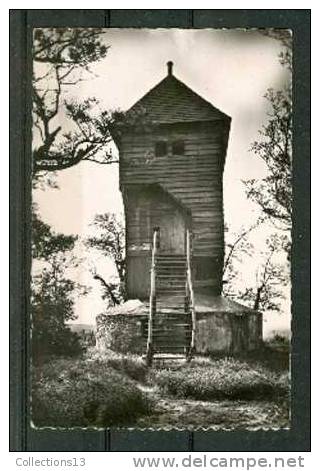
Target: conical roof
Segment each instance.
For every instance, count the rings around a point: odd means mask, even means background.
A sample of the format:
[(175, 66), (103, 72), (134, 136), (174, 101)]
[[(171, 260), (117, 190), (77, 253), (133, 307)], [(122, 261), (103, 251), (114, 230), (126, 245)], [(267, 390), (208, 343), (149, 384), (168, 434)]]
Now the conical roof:
[(189, 122), (202, 122), (229, 119), (229, 117), (200, 96), (178, 79), (172, 73), (172, 63), (168, 62), (168, 74), (164, 79), (148, 92), (126, 112), (129, 115), (138, 112), (142, 109), (144, 110), (148, 119), (154, 124), (165, 124)]

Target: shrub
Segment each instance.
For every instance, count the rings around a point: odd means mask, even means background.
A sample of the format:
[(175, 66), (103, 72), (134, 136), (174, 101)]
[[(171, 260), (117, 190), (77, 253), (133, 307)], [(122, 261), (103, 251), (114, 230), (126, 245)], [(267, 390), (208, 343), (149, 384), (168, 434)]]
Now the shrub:
[(202, 365), (196, 362), (181, 367), (177, 369), (166, 369), (153, 372), (153, 379), (164, 392), (182, 398), (192, 398), (200, 400), (229, 399), (264, 399), (272, 397), (285, 397), (288, 393), (288, 375), (279, 376), (264, 368), (259, 366), (253, 367), (244, 362), (237, 361), (232, 359), (216, 360), (210, 364), (206, 362)]
[(127, 355), (117, 353), (110, 350), (110, 351), (102, 353), (95, 351), (89, 353), (91, 358), (100, 361), (105, 364), (105, 365), (123, 373), (130, 378), (139, 382), (145, 382), (148, 371), (147, 367), (141, 356), (129, 354)]
[(39, 327), (39, 323), (34, 320), (34, 326), (32, 330), (32, 358), (35, 363), (40, 362), (46, 357), (61, 356), (65, 357), (66, 356), (73, 357), (81, 355), (85, 350), (84, 346), (79, 335), (71, 330), (68, 326), (61, 325), (53, 329), (47, 326), (44, 328), (43, 326)]
[(266, 340), (266, 345), (271, 347), (273, 346), (277, 346), (289, 348), (290, 346), (290, 340), (287, 336), (277, 333), (273, 336)]
[(34, 368), (32, 403), (32, 416), (35, 426), (67, 427), (86, 426), (105, 427), (116, 425), (132, 425), (138, 417), (149, 412), (149, 402), (146, 397), (129, 378), (125, 377), (109, 366), (98, 360), (79, 359), (75, 361), (63, 359), (49, 362), (41, 368)]

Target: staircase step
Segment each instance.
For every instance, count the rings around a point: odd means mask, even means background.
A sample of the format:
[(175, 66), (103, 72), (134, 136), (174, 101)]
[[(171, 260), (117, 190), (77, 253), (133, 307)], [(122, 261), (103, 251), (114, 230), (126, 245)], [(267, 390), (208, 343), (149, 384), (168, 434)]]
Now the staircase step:
[[(180, 293), (170, 292), (170, 294), (168, 294), (168, 296), (172, 302), (176, 303), (177, 307), (181, 307), (185, 305), (185, 296)], [(157, 307), (160, 306), (157, 301)], [(162, 292), (161, 294), (163, 294)]]
[(179, 284), (173, 284), (173, 285), (165, 287), (163, 286), (159, 287), (158, 285), (156, 292), (156, 293), (161, 294), (159, 295), (166, 293), (166, 291), (171, 289), (175, 289), (179, 291), (183, 294), (186, 295), (186, 289), (185, 284), (177, 285)]
[(182, 312), (174, 312), (170, 311), (165, 313), (163, 312), (158, 312), (158, 310), (155, 314), (154, 319), (160, 320), (173, 319), (178, 319), (176, 320), (182, 319), (186, 319), (191, 318), (191, 317), (190, 313)]
[(156, 310), (154, 318), (161, 319), (175, 318), (180, 319), (189, 318), (190, 314), (191, 315), (189, 311), (185, 311), (183, 306), (182, 305), (180, 309), (175, 309), (169, 308), (171, 309), (161, 310), (157, 305), (157, 310)]
[(176, 275), (182, 275), (186, 276), (186, 267), (184, 266), (174, 266), (170, 264), (171, 265), (163, 266), (157, 266), (156, 269), (156, 276), (169, 274)]
[(166, 349), (170, 351), (180, 350), (189, 347), (189, 343), (185, 342), (178, 345), (166, 344), (159, 345), (155, 344), (154, 347), (154, 351), (158, 351)]
[(184, 277), (176, 278), (172, 276), (170, 277), (164, 276), (166, 277), (161, 277), (161, 278), (157, 276), (156, 281), (156, 285), (159, 286), (172, 286), (179, 285), (184, 288), (185, 292), (186, 290), (186, 280)]
[(163, 266), (169, 265), (176, 266), (186, 266), (186, 260), (182, 259), (155, 259), (156, 265)]
[(168, 304), (162, 303), (157, 301), (157, 310), (160, 309), (172, 310), (176, 311), (184, 310), (184, 306), (179, 306), (175, 305), (173, 306)]
[(159, 294), (157, 295), (162, 294), (159, 290), (163, 290), (175, 288), (179, 288), (185, 295), (186, 297), (186, 289), (185, 284), (178, 284), (174, 282), (165, 282), (167, 283), (161, 282), (162, 283), (157, 282), (156, 285), (156, 293)]
[[(179, 354), (168, 354), (168, 355), (159, 353), (161, 354), (158, 354), (153, 356), (153, 360), (158, 363), (163, 362), (169, 360), (171, 361), (176, 360), (181, 362), (183, 360), (187, 361), (186, 360), (186, 354), (181, 353)], [(146, 357), (142, 357), (145, 359), (146, 359)]]
[[(168, 321), (162, 323), (158, 322), (157, 323), (153, 323), (153, 332), (158, 332), (156, 331), (165, 332), (173, 332), (175, 333), (180, 331), (177, 329), (188, 328), (191, 330), (191, 322), (184, 321), (170, 320), (166, 320)], [(145, 327), (145, 331), (148, 331), (147, 327)]]
[(185, 295), (185, 291), (184, 287), (178, 286), (170, 286), (168, 287), (158, 287), (158, 290), (157, 290), (159, 294), (168, 293), (181, 294), (179, 295), (183, 296)]
[(190, 336), (183, 335), (180, 336), (174, 336), (176, 337), (170, 336), (159, 336), (154, 338), (153, 340), (153, 344), (164, 346), (168, 345), (172, 347), (181, 346), (181, 344), (184, 345), (188, 345), (190, 342)]
[(190, 320), (186, 317), (181, 317), (180, 319), (176, 317), (167, 317), (161, 320), (157, 319), (154, 319), (153, 323), (157, 325), (162, 325), (169, 322), (170, 326), (177, 324), (191, 324), (191, 318), (189, 323), (188, 321)]
[(190, 337), (185, 336), (175, 337), (176, 338), (171, 337), (167, 337), (163, 336), (165, 337), (160, 337), (153, 339), (153, 344), (160, 345), (161, 347), (165, 346), (169, 346), (173, 348), (183, 345), (188, 345), (190, 342)]
[(174, 318), (167, 318), (162, 321), (156, 320), (153, 321), (153, 326), (156, 327), (165, 325), (169, 325), (171, 327), (169, 328), (176, 327), (182, 325), (191, 325), (191, 319), (189, 323), (188, 320), (189, 319), (184, 318), (180, 319)]
[(179, 347), (175, 349), (171, 349), (167, 348), (163, 349), (154, 349), (154, 353), (176, 353), (174, 352), (181, 353), (186, 353), (189, 347), (190, 346), (187, 346), (183, 347)]
[(186, 298), (186, 289), (185, 285), (181, 285), (173, 283), (172, 284), (166, 283), (157, 283), (156, 286), (156, 294), (160, 295), (165, 294), (168, 292), (166, 291), (178, 290), (182, 293), (183, 293)]
[(161, 347), (169, 345), (173, 347), (189, 345), (191, 340), (191, 336), (183, 338), (177, 338), (166, 336), (162, 336), (164, 337), (154, 337), (153, 340), (153, 345), (155, 346), (159, 346)]
[[(171, 359), (185, 359), (187, 354), (190, 350), (192, 334), (192, 323), (191, 314), (189, 308), (190, 301), (186, 287), (187, 275), (187, 263), (186, 254), (174, 254), (158, 252), (156, 256), (156, 308), (154, 314), (152, 325), (152, 332), (153, 336), (152, 343), (154, 360)], [(143, 334), (146, 339), (148, 332), (148, 324), (143, 327)]]
[[(156, 331), (163, 332), (171, 332), (175, 333), (179, 332), (183, 329), (187, 329), (187, 328), (191, 330), (191, 326), (192, 326), (191, 322), (183, 321), (178, 322), (175, 320), (171, 320), (173, 321), (169, 321), (162, 323), (153, 323), (153, 332), (158, 332)], [(148, 331), (147, 325), (143, 330)]]
[(177, 335), (182, 332), (186, 332), (188, 330), (192, 331), (191, 330), (191, 324), (167, 324), (167, 326), (165, 329), (163, 326), (159, 325), (153, 326), (153, 329), (152, 329), (154, 333), (162, 333), (160, 332), (167, 333), (171, 333), (175, 335)]
[(167, 328), (163, 328), (165, 327), (160, 325), (153, 326), (153, 332), (166, 332), (166, 333), (170, 332), (173, 334), (178, 334), (182, 332), (186, 332), (188, 330), (192, 331), (191, 330), (191, 323), (178, 324), (168, 323), (167, 324)]
[(191, 318), (189, 323), (188, 320), (189, 319), (184, 318), (180, 319), (174, 318), (166, 318), (162, 320), (160, 320), (154, 319), (153, 324), (155, 326), (170, 325), (170, 328), (175, 327), (186, 325), (191, 325)]
[(180, 317), (187, 316), (191, 315), (189, 311), (185, 311), (184, 307), (182, 306), (179, 308), (173, 309), (175, 308), (162, 308), (158, 306), (157, 307), (155, 315), (160, 317), (165, 316), (163, 317), (171, 316), (169, 315)]
[(155, 261), (156, 265), (161, 266), (165, 266), (169, 265), (170, 266), (175, 266), (179, 267), (181, 266), (185, 267), (186, 266), (186, 262), (185, 260), (169, 259), (156, 259)]
[(184, 254), (180, 254), (168, 253), (158, 252), (156, 255), (157, 258), (160, 259), (186, 259), (186, 255)]
[(173, 349), (175, 349), (181, 347), (188, 346), (190, 342), (190, 340), (189, 338), (181, 339), (178, 341), (174, 341), (173, 343), (172, 339), (164, 338), (162, 339), (154, 339), (153, 345), (157, 347), (161, 347), (162, 348), (167, 347)]
[(181, 274), (167, 273), (158, 273), (157, 276), (157, 278), (160, 278), (160, 280), (172, 280), (170, 279), (179, 280), (183, 279), (185, 280), (187, 278), (185, 274)]
[[(171, 337), (179, 337), (187, 335), (192, 332), (191, 326), (190, 325), (186, 325), (184, 326), (179, 326), (174, 329), (170, 329), (154, 328), (152, 330), (154, 336), (158, 336), (167, 335)], [(144, 329), (143, 334), (147, 334), (148, 332), (149, 331), (145, 330)]]
[(169, 324), (171, 325), (166, 328), (162, 326), (154, 326), (153, 329), (153, 333), (169, 333), (173, 335), (180, 335), (181, 333), (185, 333), (189, 331), (191, 331), (191, 324)]
[[(192, 332), (192, 329), (191, 324), (184, 324), (186, 325), (171, 326), (170, 324), (170, 328), (164, 328), (161, 326), (157, 326), (152, 329), (153, 334), (158, 336), (161, 335), (168, 335), (178, 337), (182, 336), (187, 335)], [(144, 329), (142, 330), (143, 334), (148, 333), (148, 329)]]
[[(166, 320), (189, 321), (187, 320), (191, 319), (191, 314), (183, 312), (170, 313), (162, 312), (157, 311), (153, 318), (155, 320), (158, 322), (162, 322)], [(163, 319), (163, 321), (160, 320)]]
[(169, 317), (171, 316), (165, 316), (162, 314), (153, 318), (153, 324), (156, 325), (165, 325), (166, 323), (170, 323), (170, 326), (177, 324), (177, 325), (182, 324), (190, 323), (191, 325), (191, 316), (187, 316), (183, 315), (175, 316)]
[(181, 273), (172, 273), (171, 271), (166, 273), (160, 272), (162, 273), (157, 273), (156, 278), (157, 281), (163, 282), (170, 282), (175, 281), (173, 282), (178, 282), (186, 284), (186, 277), (185, 273), (181, 271)]
[(167, 255), (157, 254), (156, 256), (156, 260), (165, 261), (169, 260), (172, 261), (186, 261), (186, 257), (185, 256), (173, 255)]
[(170, 272), (171, 273), (166, 274), (160, 273), (162, 274), (157, 274), (156, 278), (156, 282), (159, 283), (183, 283), (185, 287), (186, 285), (186, 278), (185, 274), (177, 275)]
[[(154, 355), (153, 356), (153, 360), (183, 360), (181, 359), (185, 360), (186, 359), (186, 355), (180, 354), (169, 354), (163, 353), (159, 353)], [(146, 359), (146, 356), (143, 356), (143, 359)]]
[(155, 262), (165, 263), (169, 262), (170, 263), (186, 263), (186, 258), (180, 257), (165, 257), (157, 256), (155, 260), (157, 261)]
[(189, 334), (191, 334), (191, 329), (182, 329), (178, 331), (175, 331), (169, 330), (165, 331), (161, 330), (153, 331), (153, 334), (154, 338), (160, 339), (164, 338), (177, 339), (184, 339), (188, 337), (189, 339)]
[(179, 318), (183, 317), (184, 316), (189, 316), (190, 314), (190, 313), (185, 311), (184, 308), (185, 307), (178, 308), (173, 311), (173, 309), (172, 308), (168, 309), (164, 308), (165, 309), (162, 309), (157, 306), (156, 316), (168, 316), (172, 315), (173, 317), (176, 316)]
[(161, 287), (176, 287), (184, 290), (185, 293), (186, 291), (186, 285), (185, 280), (181, 279), (177, 280), (175, 279), (171, 279), (170, 283), (167, 279), (165, 284), (161, 279), (162, 282), (159, 282), (159, 280), (157, 280), (156, 285), (160, 286)]
[(176, 264), (172, 262), (168, 262), (166, 263), (156, 263), (156, 268), (157, 272), (162, 271), (168, 271), (168, 270), (185, 272), (186, 270), (186, 265), (184, 264)]
[(176, 353), (174, 352), (181, 353), (185, 352), (188, 350), (188, 346), (187, 345), (185, 346), (181, 346), (175, 349), (170, 349), (170, 350), (166, 348), (155, 348), (154, 351), (156, 353)]

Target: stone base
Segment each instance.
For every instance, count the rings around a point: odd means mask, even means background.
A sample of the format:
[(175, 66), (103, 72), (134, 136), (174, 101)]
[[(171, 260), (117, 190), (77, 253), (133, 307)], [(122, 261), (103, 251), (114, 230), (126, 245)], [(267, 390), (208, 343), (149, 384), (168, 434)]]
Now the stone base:
[[(242, 354), (260, 348), (262, 341), (262, 314), (221, 296), (215, 296), (196, 294), (196, 353), (201, 354), (231, 355)], [(96, 346), (101, 351), (112, 350), (122, 353), (144, 354), (146, 350), (146, 339), (143, 334), (148, 323), (148, 309), (146, 305), (137, 300), (131, 300), (119, 307), (110, 309), (104, 314), (98, 315), (96, 319)]]

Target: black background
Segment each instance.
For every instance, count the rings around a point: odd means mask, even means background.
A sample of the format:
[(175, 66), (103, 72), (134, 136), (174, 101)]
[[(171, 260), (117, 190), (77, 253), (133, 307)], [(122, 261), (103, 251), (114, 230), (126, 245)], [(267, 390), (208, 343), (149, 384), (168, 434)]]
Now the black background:
[[(310, 28), (311, 10), (10, 10), (10, 17), (10, 451), (231, 451), (310, 451), (310, 213)], [(29, 337), (30, 231), (31, 189), (31, 36), (33, 27), (118, 27), (241, 28), (288, 28), (293, 31), (294, 55), (294, 159), (294, 212), (292, 268), (292, 331), (293, 335), (291, 360), (292, 372), (292, 417), (290, 430), (267, 431), (261, 430), (253, 432), (245, 431), (165, 431), (113, 429), (104, 431), (79, 429), (67, 430), (33, 429), (30, 424), (28, 404), (29, 358)]]

